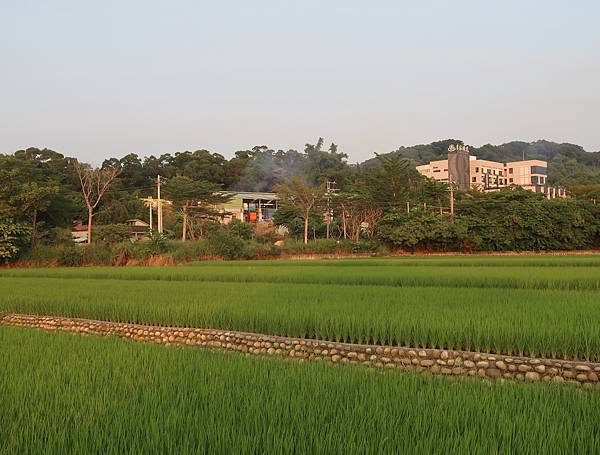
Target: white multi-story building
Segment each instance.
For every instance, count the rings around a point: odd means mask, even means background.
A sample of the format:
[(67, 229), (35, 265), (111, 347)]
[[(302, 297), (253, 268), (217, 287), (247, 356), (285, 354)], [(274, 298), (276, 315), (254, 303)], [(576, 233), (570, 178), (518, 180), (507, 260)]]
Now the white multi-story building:
[[(492, 191), (511, 186), (519, 186), (535, 192), (547, 194), (549, 198), (564, 197), (566, 192), (563, 188), (551, 187), (547, 185), (547, 162), (540, 160), (528, 160), (504, 163), (478, 159), (474, 156), (469, 156), (469, 176), (471, 188), (486, 191)], [(448, 159), (444, 160), (432, 161), (428, 164), (417, 166), (417, 171), (425, 176), (441, 182), (449, 182)]]

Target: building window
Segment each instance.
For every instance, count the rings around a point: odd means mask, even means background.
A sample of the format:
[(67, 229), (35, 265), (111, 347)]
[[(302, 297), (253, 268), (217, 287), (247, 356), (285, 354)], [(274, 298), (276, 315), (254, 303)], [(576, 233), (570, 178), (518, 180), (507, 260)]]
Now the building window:
[(509, 174), (513, 174), (513, 168), (509, 168)]
[(531, 173), (534, 174), (539, 174), (546, 175), (547, 173), (547, 168), (542, 166), (531, 166)]
[(538, 176), (531, 176), (531, 183), (534, 184), (538, 184)]
[(476, 167), (475, 169), (475, 173), (478, 173), (479, 171), (479, 167)]
[(513, 183), (514, 179), (513, 178), (509, 178), (509, 182), (512, 183)]
[(476, 181), (476, 177), (472, 177), (472, 182), (475, 183)]

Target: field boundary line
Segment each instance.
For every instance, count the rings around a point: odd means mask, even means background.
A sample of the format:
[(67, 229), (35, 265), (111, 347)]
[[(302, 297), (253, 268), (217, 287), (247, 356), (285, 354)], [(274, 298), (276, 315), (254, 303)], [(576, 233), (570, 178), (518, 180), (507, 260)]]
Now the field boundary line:
[(599, 388), (600, 363), (594, 362), (490, 354), (473, 351), (450, 350), (344, 343), (229, 330), (149, 325), (78, 318), (10, 313), (0, 318), (0, 325), (34, 328), (50, 331), (58, 331), (101, 336), (114, 336), (138, 342), (147, 342), (170, 346), (195, 346), (240, 352), (248, 354), (347, 364), (358, 364), (366, 366), (451, 376), (472, 376), (492, 380), (520, 380), (532, 382), (549, 382), (566, 383), (589, 388)]
[(249, 279), (245, 280), (231, 279), (199, 279), (159, 278), (152, 276), (135, 278), (111, 276), (58, 276), (50, 274), (43, 274), (26, 276), (22, 275), (4, 275), (0, 272), (0, 279), (43, 279), (111, 281), (138, 282), (206, 283), (243, 284), (255, 283), (264, 284), (331, 286), (351, 287), (364, 285), (391, 288), (424, 288), (459, 289), (463, 288), (480, 289), (496, 289), (558, 291), (587, 291), (592, 292), (600, 290), (600, 281), (596, 282), (594, 286), (585, 286), (581, 287), (575, 282), (564, 282), (555, 287), (550, 286), (556, 282), (541, 282), (525, 283), (527, 286), (503, 282), (499, 284), (489, 283), (460, 283), (455, 284), (435, 282), (410, 282), (388, 283), (379, 282), (365, 283), (361, 282), (305, 281), (262, 279)]

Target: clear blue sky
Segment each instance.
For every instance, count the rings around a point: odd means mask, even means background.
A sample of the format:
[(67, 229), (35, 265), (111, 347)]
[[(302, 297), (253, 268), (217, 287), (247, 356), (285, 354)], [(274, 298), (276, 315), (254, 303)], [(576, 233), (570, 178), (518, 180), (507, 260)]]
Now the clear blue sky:
[(49, 147), (68, 155), (98, 163), (105, 157), (135, 153), (146, 155), (204, 148), (230, 156), (236, 150), (264, 144), (277, 148), (302, 148), (322, 135), (328, 143), (335, 140), (354, 162), (407, 145), (454, 137), (473, 145), (544, 138), (581, 144), (589, 151), (600, 150), (600, 1), (310, 1), (151, 1), (53, 1), (0, 0), (0, 152), (9, 153), (28, 146)]

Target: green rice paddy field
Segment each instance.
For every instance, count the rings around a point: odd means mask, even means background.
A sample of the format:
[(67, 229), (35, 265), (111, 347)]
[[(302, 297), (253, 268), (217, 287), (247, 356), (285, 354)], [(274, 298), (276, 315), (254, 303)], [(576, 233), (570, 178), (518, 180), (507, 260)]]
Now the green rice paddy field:
[(264, 261), (200, 263), (192, 266), (144, 268), (0, 269), (0, 311), (84, 317), (104, 320), (227, 329), (352, 342), (485, 351), (513, 355), (528, 355), (600, 361), (600, 256), (548, 256), (544, 257), (511, 257), (337, 260), (333, 261)]
[[(428, 377), (342, 365), (328, 365), (246, 357), (239, 354), (157, 346), (0, 326), (0, 453), (591, 453), (600, 453), (600, 392), (555, 384), (489, 383), (477, 380)], [(465, 257), (298, 261), (205, 262), (187, 266), (142, 268), (0, 269), (0, 314), (12, 312), (81, 317), (115, 321), (219, 328), (345, 341), (476, 350), (503, 353), (600, 360), (600, 256)]]

